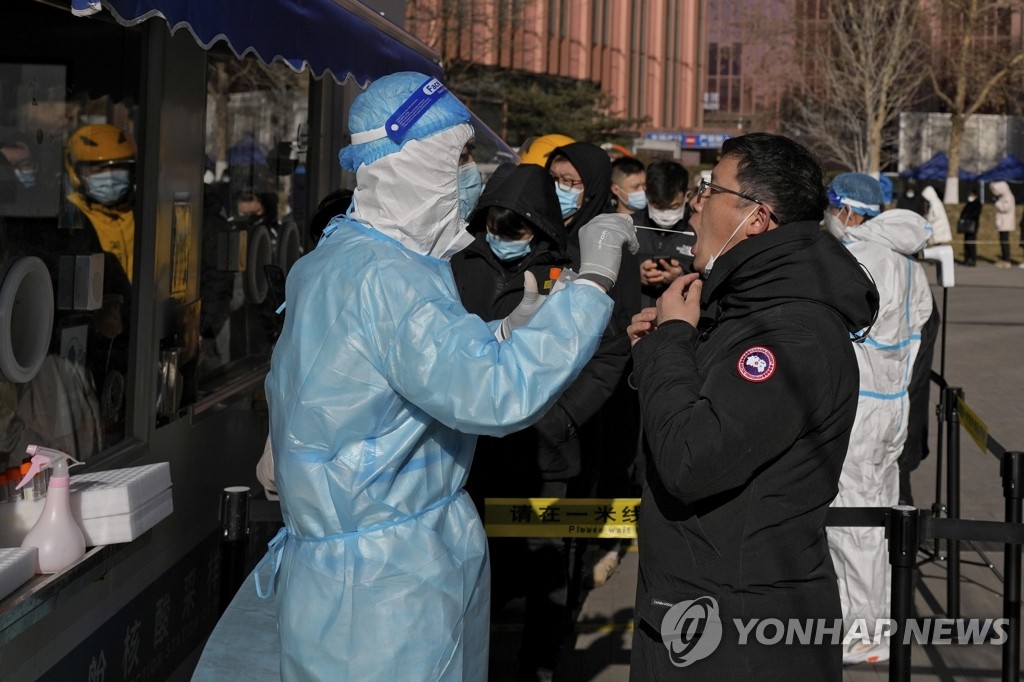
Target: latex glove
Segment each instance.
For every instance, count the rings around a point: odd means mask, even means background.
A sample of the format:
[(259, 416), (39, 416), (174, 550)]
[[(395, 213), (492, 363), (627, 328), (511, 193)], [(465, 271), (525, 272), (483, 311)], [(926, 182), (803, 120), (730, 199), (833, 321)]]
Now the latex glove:
[(592, 280), (608, 291), (615, 283), (619, 270), (623, 246), (627, 247), (632, 254), (637, 254), (639, 246), (635, 227), (630, 216), (626, 214), (609, 213), (600, 215), (594, 218), (580, 229), (579, 237), (581, 254), (580, 278)]
[(495, 333), (496, 338), (500, 341), (507, 339), (513, 330), (526, 325), (543, 302), (545, 297), (540, 295), (536, 278), (528, 269), (524, 274), (524, 291), (522, 300), (517, 306), (501, 323)]

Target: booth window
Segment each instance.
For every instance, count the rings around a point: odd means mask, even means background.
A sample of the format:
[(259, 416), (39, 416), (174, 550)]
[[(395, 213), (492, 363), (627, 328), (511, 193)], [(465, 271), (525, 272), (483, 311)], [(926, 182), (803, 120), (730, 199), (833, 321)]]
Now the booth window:
[(46, 26), (47, 30), (22, 34), (13, 30), (0, 47), (0, 464), (4, 469), (21, 464), (27, 444), (35, 443), (62, 450), (84, 462), (125, 439), (132, 377), (128, 367), (132, 336), (132, 282), (135, 275), (135, 180), (140, 44), (138, 34), (108, 21), (75, 22), (69, 13), (32, 3), (15, 3), (10, 11), (33, 15), (20, 24)]
[(210, 52), (208, 66), (203, 226), (203, 252), (200, 278), (201, 312), (201, 344), (198, 378), (200, 394), (211, 392), (241, 374), (264, 369), (284, 319), (276, 312), (283, 300), (284, 280), (293, 263), (301, 256), (305, 243), (301, 227), (306, 223), (305, 176), (305, 138), (309, 92), (309, 76), (277, 63), (268, 67), (254, 58), (239, 59), (228, 53)]

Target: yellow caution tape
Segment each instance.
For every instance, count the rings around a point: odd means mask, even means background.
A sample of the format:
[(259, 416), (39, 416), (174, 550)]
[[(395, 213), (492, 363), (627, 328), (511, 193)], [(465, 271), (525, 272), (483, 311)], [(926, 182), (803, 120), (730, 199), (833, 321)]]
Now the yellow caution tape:
[(989, 431), (987, 426), (983, 420), (968, 406), (962, 396), (957, 396), (957, 406), (960, 425), (965, 429), (971, 438), (981, 450), (984, 454), (988, 452)]
[(636, 526), (640, 504), (640, 498), (593, 499), (589, 498), (486, 498), (484, 516), (486, 533), (490, 537), (539, 537), (636, 539)]

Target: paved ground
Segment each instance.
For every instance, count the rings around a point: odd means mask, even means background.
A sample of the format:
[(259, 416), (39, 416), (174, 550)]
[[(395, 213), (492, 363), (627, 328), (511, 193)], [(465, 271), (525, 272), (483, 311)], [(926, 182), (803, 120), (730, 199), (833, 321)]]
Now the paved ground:
[[(947, 293), (945, 381), (964, 390), (967, 403), (987, 424), (991, 436), (1007, 449), (1024, 451), (1024, 269), (997, 270), (991, 262), (981, 262), (977, 268), (956, 267), (957, 286)], [(606, 586), (589, 594), (583, 608), (573, 649), (566, 652), (556, 679), (560, 682), (614, 682), (627, 681), (637, 554), (629, 552), (620, 570)], [(1001, 649), (995, 645), (915, 647), (912, 652), (912, 680), (985, 680), (1001, 678)], [(983, 454), (965, 434), (961, 436), (961, 518), (1002, 520), (1004, 507), (998, 461), (991, 454)], [(964, 617), (999, 618), (1002, 611), (1002, 583), (979, 553), (968, 547), (964, 552), (961, 572), (961, 613)], [(946, 564), (922, 554), (915, 608), (917, 618), (943, 615), (946, 607)], [(491, 682), (511, 679), (514, 663), (514, 645), (520, 622), (514, 607), (496, 616), (491, 638), (496, 664), (492, 669)], [(935, 430), (933, 421), (931, 444), (932, 454), (913, 475), (915, 502), (924, 509), (935, 501)], [(863, 664), (845, 669), (844, 681), (888, 680), (888, 666)], [(1001, 546), (981, 544), (977, 547), (1001, 574), (1004, 559)], [(941, 338), (933, 369), (941, 369)], [(936, 299), (942, 309), (943, 291), (935, 288)], [(939, 395), (933, 384), (933, 405)]]

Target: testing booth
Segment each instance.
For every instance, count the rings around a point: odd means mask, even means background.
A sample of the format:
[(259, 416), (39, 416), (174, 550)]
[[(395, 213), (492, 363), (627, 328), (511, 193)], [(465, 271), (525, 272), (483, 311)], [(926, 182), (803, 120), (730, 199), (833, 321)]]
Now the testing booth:
[[(374, 77), (412, 69), (444, 78), (436, 54), (356, 0), (216, 0), (14, 0), (5, 4), (5, 40), (0, 43), (0, 462), (0, 547), (17, 546), (28, 507), (22, 491), (13, 491), (29, 444), (62, 450), (84, 464), (71, 469), (71, 479), (160, 464), (169, 478), (159, 514), (117, 541), (93, 541), (83, 558), (64, 570), (16, 584), (0, 601), (0, 680), (184, 680), (235, 587), (224, 580), (219, 499), (225, 486), (256, 484), (255, 468), (268, 432), (262, 386), (281, 321), (277, 312), (290, 266), (316, 243), (307, 230), (310, 216), (324, 196), (353, 184), (338, 166), (337, 152), (347, 141), (344, 124), (348, 104)], [(499, 160), (508, 149), (481, 125), (476, 144), (477, 161)]]

